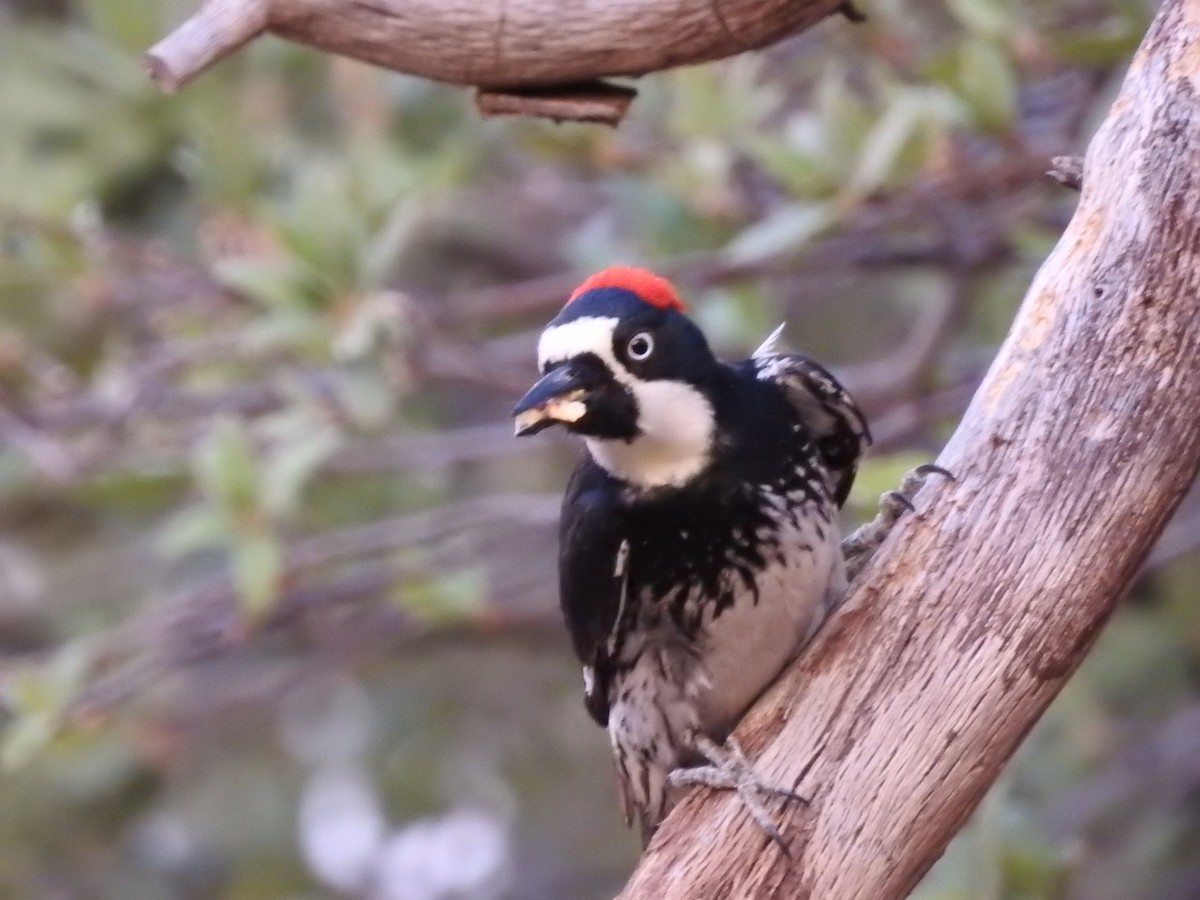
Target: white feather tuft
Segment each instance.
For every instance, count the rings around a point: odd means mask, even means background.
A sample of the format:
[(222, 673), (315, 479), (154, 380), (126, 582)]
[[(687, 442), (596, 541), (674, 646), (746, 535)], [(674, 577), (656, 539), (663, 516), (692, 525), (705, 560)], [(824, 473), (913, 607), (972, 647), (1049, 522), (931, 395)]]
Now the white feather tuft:
[(778, 353), (777, 344), (783, 333), (786, 323), (781, 323), (752, 354), (752, 358), (758, 359)]

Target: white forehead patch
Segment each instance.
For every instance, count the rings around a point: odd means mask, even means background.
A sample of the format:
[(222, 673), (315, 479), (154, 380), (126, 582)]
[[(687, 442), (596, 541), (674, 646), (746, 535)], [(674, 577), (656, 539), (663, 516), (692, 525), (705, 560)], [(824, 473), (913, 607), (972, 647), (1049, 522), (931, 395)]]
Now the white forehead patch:
[(620, 321), (615, 317), (582, 317), (546, 329), (540, 337), (538, 347), (538, 366), (543, 370), (550, 364), (561, 362), (584, 353), (594, 354), (604, 362), (618, 380), (627, 381), (629, 377), (624, 367), (620, 365), (613, 355), (613, 333)]

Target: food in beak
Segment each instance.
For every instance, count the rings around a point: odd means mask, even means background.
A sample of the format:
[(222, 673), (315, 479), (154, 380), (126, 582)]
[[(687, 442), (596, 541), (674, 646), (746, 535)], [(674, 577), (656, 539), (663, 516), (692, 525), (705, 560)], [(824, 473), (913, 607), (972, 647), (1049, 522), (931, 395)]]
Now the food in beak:
[(544, 403), (524, 411), (515, 417), (515, 431), (518, 435), (538, 422), (548, 419), (570, 423), (576, 422), (586, 414), (587, 408), (580, 398), (584, 395), (585, 390), (577, 389), (558, 397), (552, 398)]

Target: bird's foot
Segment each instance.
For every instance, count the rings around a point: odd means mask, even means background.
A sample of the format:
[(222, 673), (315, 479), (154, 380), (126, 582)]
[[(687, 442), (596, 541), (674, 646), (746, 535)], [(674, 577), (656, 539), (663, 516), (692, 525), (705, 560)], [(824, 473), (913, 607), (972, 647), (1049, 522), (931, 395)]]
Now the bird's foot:
[(842, 541), (842, 549), (845, 557), (848, 580), (853, 581), (866, 565), (895, 525), (905, 513), (914, 511), (912, 499), (931, 475), (938, 475), (953, 481), (954, 477), (949, 471), (931, 462), (917, 467), (905, 473), (898, 490), (885, 492), (880, 498), (879, 511), (874, 519), (860, 527)]
[(792, 790), (764, 783), (736, 740), (731, 735), (723, 746), (702, 735), (697, 738), (696, 747), (708, 761), (708, 765), (675, 769), (667, 776), (674, 786), (701, 785), (714, 789), (735, 791), (749, 815), (786, 856), (790, 856), (790, 852), (779, 828), (765, 808), (764, 799), (781, 799), (808, 804), (808, 799)]

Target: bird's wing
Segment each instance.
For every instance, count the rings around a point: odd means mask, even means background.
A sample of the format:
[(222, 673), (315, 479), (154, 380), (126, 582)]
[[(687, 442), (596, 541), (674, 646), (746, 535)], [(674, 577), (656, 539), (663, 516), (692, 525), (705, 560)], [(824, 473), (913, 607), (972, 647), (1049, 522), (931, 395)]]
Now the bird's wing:
[(609, 706), (608, 696), (615, 666), (617, 621), (624, 611), (622, 601), (627, 569), (628, 545), (624, 538), (623, 518), (614, 484), (606, 473), (585, 456), (576, 466), (565, 490), (560, 525), (559, 571), (561, 605), (575, 651), (584, 665), (585, 705), (592, 716), (600, 725), (607, 725)]
[(834, 477), (835, 493), (839, 505), (844, 503), (853, 482), (859, 462), (872, 440), (865, 418), (848, 392), (826, 369), (805, 355), (779, 353), (774, 348), (780, 332), (776, 330), (750, 359), (759, 379), (779, 384), (814, 438), (822, 458)]

